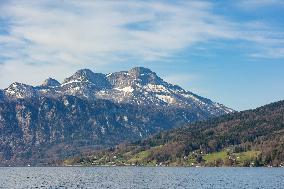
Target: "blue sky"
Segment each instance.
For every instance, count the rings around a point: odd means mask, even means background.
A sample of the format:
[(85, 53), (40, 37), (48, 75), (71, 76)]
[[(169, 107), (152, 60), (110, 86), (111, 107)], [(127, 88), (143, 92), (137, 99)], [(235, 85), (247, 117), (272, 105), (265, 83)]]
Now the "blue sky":
[(284, 62), (284, 0), (241, 0), (181, 1), (98, 1), (86, 0), (82, 1), (52, 0), (28, 1), (0, 0), (0, 88), (5, 88), (15, 81), (35, 85), (39, 84), (46, 78), (50, 76), (61, 81), (80, 68), (89, 68), (96, 72), (106, 73), (123, 70), (127, 70), (135, 66), (142, 66), (150, 68), (167, 81), (181, 86), (188, 90), (209, 98), (237, 110), (241, 110), (253, 108), (275, 101), (284, 99)]

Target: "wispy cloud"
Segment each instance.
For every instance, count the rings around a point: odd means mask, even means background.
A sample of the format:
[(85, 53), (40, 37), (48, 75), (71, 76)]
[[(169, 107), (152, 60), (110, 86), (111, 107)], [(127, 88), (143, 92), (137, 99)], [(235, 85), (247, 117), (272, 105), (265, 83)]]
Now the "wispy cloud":
[(237, 3), (237, 5), (241, 8), (248, 10), (260, 8), (265, 8), (265, 7), (274, 5), (279, 6), (284, 6), (284, 1), (282, 0), (239, 0)]
[[(22, 75), (26, 76), (25, 80), (29, 83), (33, 83), (36, 77), (27, 75), (31, 72), (36, 74), (39, 66), (51, 72), (57, 72), (57, 67), (65, 68), (85, 66), (92, 64), (98, 66), (108, 65), (114, 62), (124, 62), (128, 60), (150, 61), (165, 59), (184, 49), (209, 40), (243, 40), (253, 43), (257, 49), (252, 56), (256, 58), (259, 51), (263, 55), (264, 48), (259, 48), (259, 44), (265, 44), (265, 48), (270, 50), (276, 48), (279, 52), (277, 57), (284, 57), (284, 53), (280, 48), (283, 42), (283, 38), (279, 40), (274, 36), (264, 34), (266, 26), (247, 23), (239, 23), (228, 19), (223, 15), (219, 15), (214, 12), (214, 3), (203, 1), (178, 1), (174, 3), (163, 1), (80, 1), (71, 0), (67, 1), (47, 0), (35, 1), (26, 1), (5, 1), (0, 6), (0, 24), (5, 27), (0, 30), (0, 59), (2, 66), (0, 77), (4, 78), (10, 74), (13, 66), (13, 71), (21, 69)], [(1, 79), (0, 86), (6, 85), (10, 80), (5, 81)], [(15, 75), (14, 80), (23, 80), (21, 75)], [(267, 57), (276, 57), (271, 53), (266, 53)], [(38, 79), (43, 79), (41, 74), (37, 74)], [(254, 31), (260, 31), (257, 35)]]
[[(155, 59), (165, 57), (177, 50), (191, 45), (197, 42), (212, 38), (221, 37), (227, 37), (227, 24), (222, 18), (210, 13), (211, 4), (192, 1), (185, 3), (174, 4), (141, 2), (135, 3), (128, 1), (119, 2), (113, 1), (52, 1), (52, 4), (47, 1), (25, 1), (25, 3), (16, 2), (4, 5), (1, 11), (2, 17), (10, 20), (9, 27), (9, 37), (18, 40), (16, 45), (22, 44), (22, 51), (31, 61), (36, 62), (46, 61), (45, 55), (42, 59), (40, 54), (44, 54), (56, 60), (62, 61), (62, 58), (66, 57), (68, 61), (81, 62), (83, 57), (98, 57), (105, 56), (112, 57), (124, 55), (125, 56), (146, 59)], [(2, 41), (7, 39), (3, 38)]]

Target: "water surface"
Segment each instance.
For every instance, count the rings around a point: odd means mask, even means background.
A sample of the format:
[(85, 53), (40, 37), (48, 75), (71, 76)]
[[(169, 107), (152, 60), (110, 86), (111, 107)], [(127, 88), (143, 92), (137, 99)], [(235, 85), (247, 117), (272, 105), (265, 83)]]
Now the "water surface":
[(214, 188), (218, 189), (227, 188), (266, 188), (270, 189), (277, 188), (284, 188), (284, 168), (193, 168), (171, 167), (23, 167), (14, 168), (8, 167), (6, 168), (0, 168), (0, 188), (86, 188), (98, 188), (102, 189), (107, 188), (195, 188)]

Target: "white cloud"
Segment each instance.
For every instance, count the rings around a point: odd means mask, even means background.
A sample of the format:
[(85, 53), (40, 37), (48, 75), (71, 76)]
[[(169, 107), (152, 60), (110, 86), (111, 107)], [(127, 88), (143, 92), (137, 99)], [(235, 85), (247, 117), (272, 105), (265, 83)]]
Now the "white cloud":
[(261, 51), (253, 53), (250, 54), (251, 57), (258, 58), (262, 58), (275, 59), (284, 58), (284, 48), (280, 48), (280, 47), (276, 49), (264, 49)]
[[(174, 51), (191, 45), (197, 42), (202, 41), (208, 38), (226, 37), (226, 25), (222, 23), (222, 19), (209, 13), (210, 9), (209, 4), (192, 2), (179, 5), (171, 5), (159, 3), (143, 3), (145, 2), (133, 3), (126, 1), (119, 3), (108, 1), (99, 1), (84, 3), (62, 1), (62, 3), (56, 3), (53, 8), (35, 4), (24, 6), (18, 3), (11, 6), (6, 9), (7, 14), (16, 20), (16, 24), (12, 27), (11, 31), (12, 35), (20, 39), (24, 39), (30, 41), (26, 44), (29, 56), (34, 49), (34, 46), (43, 46), (54, 52), (59, 52), (63, 50), (67, 53), (99, 56), (102, 55), (110, 55), (110, 53), (124, 53), (128, 56), (146, 59), (154, 59), (163, 57), (169, 55)], [(151, 26), (145, 30), (135, 29), (135, 24), (147, 22)], [(127, 28), (126, 25), (134, 24), (134, 28)], [(74, 8), (79, 9), (80, 13), (74, 12)], [(75, 6), (71, 9), (67, 7)]]
[(129, 60), (149, 61), (165, 59), (173, 55), (180, 50), (208, 40), (224, 39), (231, 40), (245, 40), (258, 44), (262, 41), (271, 48), (279, 48), (279, 42), (273, 37), (261, 34), (256, 35), (252, 32), (263, 29), (263, 25), (253, 25), (246, 26), (250, 23), (236, 23), (214, 13), (214, 4), (203, 1), (179, 1), (175, 3), (168, 3), (161, 1), (91, 1), (87, 0), (83, 1), (67, 0), (69, 1), (45, 0), (37, 1), (27, 0), (25, 1), (6, 1), (0, 5), (0, 22), (4, 19), (8, 34), (0, 34), (0, 58), (1, 62), (0, 79), (0, 88), (5, 87), (12, 81), (24, 81), (31, 84), (43, 79), (49, 75), (53, 75), (60, 79), (72, 69), (79, 67), (101, 67), (110, 65), (114, 62), (125, 62)]

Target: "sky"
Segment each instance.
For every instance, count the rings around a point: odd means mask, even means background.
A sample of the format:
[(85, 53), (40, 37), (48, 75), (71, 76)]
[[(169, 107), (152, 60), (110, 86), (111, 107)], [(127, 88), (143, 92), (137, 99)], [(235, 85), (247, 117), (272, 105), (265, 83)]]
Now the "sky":
[(212, 0), (156, 1), (146, 0), (142, 1), (88, 0), (24, 0), (20, 1), (12, 0), (0, 0), (0, 89), (6, 88), (15, 81), (37, 86), (50, 76), (61, 81), (75, 72), (79, 69), (88, 68), (96, 72), (108, 73), (130, 69), (137, 66), (150, 68), (166, 81), (179, 85), (185, 89), (223, 104), (236, 110), (252, 109), (268, 103), (284, 99), (284, 0)]

